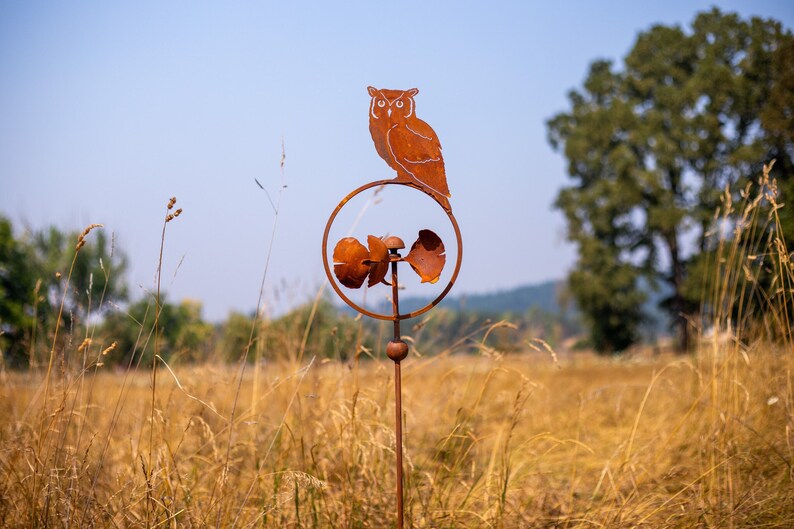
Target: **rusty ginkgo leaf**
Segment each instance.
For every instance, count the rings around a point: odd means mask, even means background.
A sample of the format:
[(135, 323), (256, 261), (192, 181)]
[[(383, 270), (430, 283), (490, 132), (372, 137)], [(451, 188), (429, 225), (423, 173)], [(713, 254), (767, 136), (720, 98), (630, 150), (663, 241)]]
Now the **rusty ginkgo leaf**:
[(370, 265), (368, 287), (371, 287), (381, 282), (385, 277), (388, 271), (389, 260), (387, 247), (381, 238), (369, 234), (368, 239)]
[(341, 284), (348, 288), (355, 289), (360, 288), (370, 271), (370, 264), (369, 262), (370, 254), (366, 247), (365, 247), (353, 237), (347, 237), (340, 240), (336, 245), (333, 253), (334, 269), (334, 273)]
[(419, 237), (413, 244), (409, 253), (403, 260), (409, 263), (415, 272), (421, 277), (422, 283), (436, 283), (439, 279), (445, 264), (446, 258), (444, 245), (440, 238), (431, 230), (424, 229), (419, 231)]

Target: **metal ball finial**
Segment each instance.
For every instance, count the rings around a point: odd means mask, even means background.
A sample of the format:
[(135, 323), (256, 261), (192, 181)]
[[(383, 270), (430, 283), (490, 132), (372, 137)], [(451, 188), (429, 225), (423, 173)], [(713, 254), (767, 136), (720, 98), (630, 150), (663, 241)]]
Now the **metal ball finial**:
[(409, 347), (407, 343), (401, 340), (391, 340), (386, 347), (386, 354), (391, 360), (395, 362), (399, 362), (405, 359), (408, 355)]

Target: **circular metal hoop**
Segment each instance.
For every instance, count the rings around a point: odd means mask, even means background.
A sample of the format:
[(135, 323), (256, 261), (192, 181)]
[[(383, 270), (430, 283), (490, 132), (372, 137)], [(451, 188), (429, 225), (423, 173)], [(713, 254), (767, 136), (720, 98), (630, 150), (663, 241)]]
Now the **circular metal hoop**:
[(328, 238), (331, 226), (340, 210), (353, 198), (364, 191), (375, 187), (389, 185), (402, 185), (416, 189), (411, 183), (388, 180), (379, 180), (364, 185), (351, 192), (339, 203), (330, 216), (327, 222), (323, 236), (322, 249), (323, 261), (325, 272), (333, 288), (337, 294), (345, 303), (358, 312), (370, 317), (381, 320), (390, 321), (409, 319), (423, 314), (438, 304), (450, 291), (458, 275), (462, 261), (463, 249), (461, 233), (457, 222), (451, 210), (444, 209), (455, 232), (457, 247), (457, 256), (454, 271), (448, 283), (442, 292), (432, 301), (420, 309), (404, 314), (390, 315), (373, 312), (362, 307), (351, 300), (343, 293), (332, 272), (328, 259)]

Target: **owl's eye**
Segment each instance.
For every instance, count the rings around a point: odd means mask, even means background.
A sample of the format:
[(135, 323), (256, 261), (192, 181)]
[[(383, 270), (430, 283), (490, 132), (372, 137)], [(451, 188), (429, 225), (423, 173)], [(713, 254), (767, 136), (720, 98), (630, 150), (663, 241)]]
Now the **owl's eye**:
[(396, 104), (397, 108), (402, 108), (403, 106), (403, 102), (401, 101), (397, 101)]
[(381, 100), (379, 100), (377, 104), (378, 104), (378, 106), (382, 108), (385, 107), (385, 101)]

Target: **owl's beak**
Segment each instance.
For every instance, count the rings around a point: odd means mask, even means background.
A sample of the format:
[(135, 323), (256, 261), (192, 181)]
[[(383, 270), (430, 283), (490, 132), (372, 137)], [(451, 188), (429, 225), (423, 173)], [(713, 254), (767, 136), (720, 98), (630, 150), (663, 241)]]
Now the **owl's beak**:
[(390, 117), (392, 113), (392, 109), (390, 107), (387, 111), (388, 118), (389, 117)]

